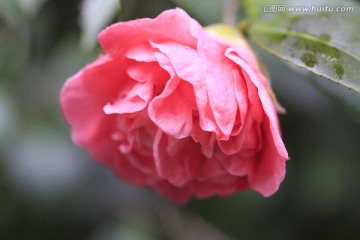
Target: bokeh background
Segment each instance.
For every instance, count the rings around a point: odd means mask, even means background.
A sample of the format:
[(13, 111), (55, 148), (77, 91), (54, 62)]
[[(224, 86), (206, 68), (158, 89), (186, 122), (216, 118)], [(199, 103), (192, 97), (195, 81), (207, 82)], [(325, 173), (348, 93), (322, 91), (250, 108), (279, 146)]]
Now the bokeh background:
[[(287, 114), (281, 116), (283, 136), (291, 158), (287, 163), (287, 175), (278, 193), (268, 199), (253, 192), (244, 192), (224, 199), (214, 198), (203, 200), (194, 199), (180, 207), (166, 200), (149, 189), (133, 187), (113, 176), (110, 171), (92, 161), (85, 151), (74, 146), (70, 138), (70, 129), (62, 117), (58, 104), (59, 92), (64, 81), (87, 63), (95, 59), (101, 51), (94, 41), (94, 32), (84, 31), (84, 5), (78, 0), (0, 0), (0, 239), (58, 240), (71, 239), (107, 240), (199, 239), (216, 240), (245, 239), (328, 239), (360, 240), (360, 125), (345, 113), (343, 107), (313, 85), (312, 81), (327, 81), (305, 73), (300, 73), (256, 47), (256, 52), (265, 63), (271, 75), (272, 83), (279, 100), (287, 110)], [(220, 21), (222, 12), (220, 0), (211, 1), (165, 0), (123, 0), (121, 15), (110, 10), (103, 22), (144, 17), (154, 17), (162, 11), (180, 5), (204, 25)]]

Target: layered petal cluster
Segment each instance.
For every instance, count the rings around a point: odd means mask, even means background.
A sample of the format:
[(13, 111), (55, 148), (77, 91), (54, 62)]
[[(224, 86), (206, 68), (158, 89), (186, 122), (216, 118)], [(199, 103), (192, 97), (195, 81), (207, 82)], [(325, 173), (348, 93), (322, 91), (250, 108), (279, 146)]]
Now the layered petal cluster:
[(78, 145), (88, 150), (94, 159), (110, 168), (121, 178), (136, 185), (152, 187), (176, 202), (185, 202), (192, 196), (203, 198), (215, 195), (224, 196), (248, 189), (252, 189), (267, 197), (276, 192), (285, 175), (285, 161), (289, 158), (281, 137), (276, 106), (268, 80), (261, 71), (254, 55), (248, 47), (234, 45), (211, 35), (197, 22), (180, 9), (166, 10), (154, 19), (142, 19), (114, 24), (101, 32), (98, 39), (105, 53), (66, 81), (61, 92), (61, 105), (65, 118), (72, 127), (72, 139)]

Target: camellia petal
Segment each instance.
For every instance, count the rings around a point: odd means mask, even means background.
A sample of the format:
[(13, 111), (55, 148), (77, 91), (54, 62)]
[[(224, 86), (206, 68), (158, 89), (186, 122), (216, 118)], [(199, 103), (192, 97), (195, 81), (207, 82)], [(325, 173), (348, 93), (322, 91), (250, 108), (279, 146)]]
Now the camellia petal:
[(181, 9), (178, 8), (170, 11), (165, 11), (159, 15), (156, 19), (138, 19), (134, 21), (122, 22), (117, 23), (107, 28), (100, 33), (99, 38), (100, 43), (105, 52), (111, 55), (122, 54), (130, 49), (143, 43), (148, 40), (150, 35), (152, 41), (158, 42), (164, 39), (172, 39), (177, 42), (181, 43), (193, 48), (196, 47), (197, 40), (192, 35), (190, 31), (193, 25), (199, 25), (196, 21), (192, 19)]
[(126, 96), (121, 96), (112, 104), (108, 103), (104, 108), (104, 112), (107, 114), (117, 114), (132, 113), (140, 111), (146, 107), (152, 97), (153, 90), (152, 85), (149, 81), (144, 83), (137, 83), (133, 85), (131, 89), (129, 89)]
[(181, 87), (176, 88), (180, 81), (177, 79), (169, 81), (161, 95), (153, 99), (149, 106), (149, 115), (150, 117), (156, 125), (169, 135), (178, 138), (182, 138), (187, 137), (190, 135), (192, 128), (192, 110), (191, 106), (185, 101), (179, 101), (179, 99), (183, 99), (184, 95), (182, 94)]
[(262, 150), (259, 154), (258, 158), (254, 161), (249, 162), (250, 166), (249, 173), (249, 181), (251, 188), (265, 196), (270, 196), (275, 193), (278, 189), (285, 176), (285, 161), (288, 160), (278, 153), (278, 146), (274, 143), (271, 131), (269, 128), (263, 130), (264, 142)]

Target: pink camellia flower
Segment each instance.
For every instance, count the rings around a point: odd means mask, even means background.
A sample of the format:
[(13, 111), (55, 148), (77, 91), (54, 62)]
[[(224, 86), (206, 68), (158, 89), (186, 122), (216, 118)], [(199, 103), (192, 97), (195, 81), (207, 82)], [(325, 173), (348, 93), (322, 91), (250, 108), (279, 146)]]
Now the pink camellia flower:
[(247, 45), (229, 43), (211, 34), (179, 8), (162, 12), (156, 19), (142, 19), (114, 24), (101, 32), (99, 36), (99, 41), (105, 53), (74, 76), (67, 80), (61, 92), (61, 106), (66, 119), (72, 127), (72, 139), (79, 146), (87, 149), (93, 158), (112, 169), (119, 177), (135, 185), (150, 186), (160, 193), (179, 203), (186, 202), (192, 195), (203, 198), (215, 195), (224, 196), (251, 188), (264, 196), (269, 196), (276, 192), (285, 175), (285, 161), (289, 158), (281, 137), (277, 115), (276, 102), (267, 79), (261, 71), (253, 53)]

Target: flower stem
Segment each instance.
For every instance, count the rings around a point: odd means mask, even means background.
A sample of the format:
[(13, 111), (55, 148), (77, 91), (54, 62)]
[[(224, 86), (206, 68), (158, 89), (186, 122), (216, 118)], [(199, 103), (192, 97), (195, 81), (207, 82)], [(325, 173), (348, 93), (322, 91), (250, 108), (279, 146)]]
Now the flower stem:
[(232, 26), (236, 26), (237, 22), (237, 16), (240, 4), (240, 1), (238, 0), (223, 0), (223, 12), (222, 16), (223, 16), (222, 20), (223, 22)]

